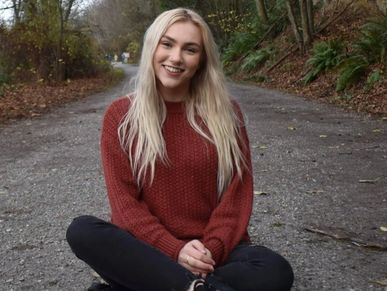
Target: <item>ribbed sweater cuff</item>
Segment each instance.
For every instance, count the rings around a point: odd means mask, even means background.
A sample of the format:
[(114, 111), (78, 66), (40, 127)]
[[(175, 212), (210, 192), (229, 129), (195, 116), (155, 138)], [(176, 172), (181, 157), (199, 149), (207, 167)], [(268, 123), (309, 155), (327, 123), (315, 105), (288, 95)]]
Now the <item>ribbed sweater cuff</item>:
[(176, 239), (172, 240), (160, 240), (158, 244), (159, 248), (169, 256), (176, 261), (178, 260), (178, 256), (180, 252), (181, 248), (182, 249), (186, 242)]
[(218, 266), (222, 263), (222, 259), (224, 251), (224, 247), (222, 242), (219, 240), (215, 238), (214, 238), (207, 241), (204, 241), (204, 243), (205, 247), (209, 249), (212, 255), (212, 257), (215, 261), (217, 266)]

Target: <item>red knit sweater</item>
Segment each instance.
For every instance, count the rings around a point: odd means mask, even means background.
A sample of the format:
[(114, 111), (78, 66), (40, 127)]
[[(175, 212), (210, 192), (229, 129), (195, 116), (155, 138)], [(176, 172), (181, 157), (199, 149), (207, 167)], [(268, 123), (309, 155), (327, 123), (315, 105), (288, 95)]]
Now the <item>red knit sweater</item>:
[[(224, 192), (219, 202), (217, 196), (217, 155), (215, 146), (194, 131), (187, 120), (183, 103), (166, 102), (167, 110), (167, 116), (163, 127), (163, 131), (169, 163), (156, 162), (155, 178), (151, 185), (147, 184), (140, 190), (137, 186), (136, 180), (133, 176), (126, 152), (120, 146), (117, 129), (130, 104), (129, 98), (123, 98), (112, 103), (105, 113), (101, 141), (101, 148), (103, 167), (111, 210), (112, 222), (121, 228), (128, 231), (139, 239), (157, 248), (172, 258), (176, 260), (181, 249), (188, 240), (199, 239), (211, 251), (213, 258), (219, 266), (224, 261), (236, 245), (243, 240), (248, 240), (247, 228), (252, 209), (253, 189), (253, 182), (249, 147), (245, 126), (241, 126), (241, 143), (248, 146), (241, 147), (247, 163), (247, 168), (243, 169), (242, 180), (236, 173), (230, 184)], [(238, 116), (243, 120), (239, 107), (235, 105)]]

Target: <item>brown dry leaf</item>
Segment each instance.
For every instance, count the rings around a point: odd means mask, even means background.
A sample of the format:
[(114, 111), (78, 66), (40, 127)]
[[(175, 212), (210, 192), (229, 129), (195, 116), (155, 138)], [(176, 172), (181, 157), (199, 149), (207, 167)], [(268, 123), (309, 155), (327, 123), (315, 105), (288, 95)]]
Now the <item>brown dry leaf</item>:
[(371, 282), (376, 283), (383, 286), (387, 286), (387, 278), (382, 279), (373, 281)]
[(379, 179), (380, 178), (375, 178), (377, 179), (361, 179), (357, 182), (362, 183), (368, 183), (372, 184), (377, 182)]
[(256, 195), (260, 195), (265, 196), (269, 194), (269, 193), (261, 191), (254, 191), (255, 196)]
[(324, 192), (323, 190), (308, 190), (310, 191), (306, 191), (306, 193), (311, 194), (320, 194)]
[(387, 242), (382, 242), (371, 240), (364, 240), (358, 237), (358, 234), (339, 227), (332, 227), (321, 225), (309, 225), (304, 227), (305, 230), (310, 232), (331, 237), (338, 240), (348, 241), (349, 242), (356, 246), (373, 249), (381, 251), (387, 251)]

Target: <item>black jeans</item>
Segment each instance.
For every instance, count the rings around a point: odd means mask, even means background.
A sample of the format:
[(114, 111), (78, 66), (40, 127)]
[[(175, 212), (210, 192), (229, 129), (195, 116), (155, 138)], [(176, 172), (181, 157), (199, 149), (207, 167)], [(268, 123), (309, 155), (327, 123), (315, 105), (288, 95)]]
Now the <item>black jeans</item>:
[[(92, 216), (81, 216), (74, 219), (67, 231), (66, 238), (76, 256), (88, 264), (92, 268), (116, 290), (157, 291), (171, 290), (182, 291), (187, 290), (193, 280), (197, 279), (197, 277), (173, 260), (155, 248), (137, 239), (129, 233), (110, 223)], [(260, 290), (265, 291), (281, 291), (290, 290), (293, 282), (293, 273), (290, 265), (283, 257), (263, 246), (255, 246), (244, 243), (237, 246), (223, 265), (216, 268), (211, 276), (238, 291)]]

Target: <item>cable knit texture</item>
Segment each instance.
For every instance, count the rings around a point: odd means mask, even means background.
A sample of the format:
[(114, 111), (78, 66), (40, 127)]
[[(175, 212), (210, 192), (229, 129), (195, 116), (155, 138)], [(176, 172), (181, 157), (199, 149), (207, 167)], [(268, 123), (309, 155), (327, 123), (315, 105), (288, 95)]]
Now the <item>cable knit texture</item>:
[[(215, 146), (193, 130), (188, 121), (185, 112), (184, 103), (178, 103), (166, 102), (167, 110), (167, 117), (163, 127), (163, 134), (166, 144), (168, 163), (156, 162), (155, 178), (152, 184), (146, 183), (141, 190), (137, 187), (136, 180), (133, 176), (127, 154), (120, 145), (118, 135), (118, 127), (122, 119), (128, 110), (131, 101), (127, 98), (122, 98), (113, 102), (107, 110), (104, 117), (101, 141), (101, 150), (103, 167), (111, 211), (112, 223), (129, 232), (141, 240), (153, 246), (172, 258), (176, 260), (181, 249), (187, 242), (193, 239), (199, 239), (210, 250), (217, 265), (222, 264), (235, 246), (243, 240), (248, 240), (247, 228), (252, 208), (253, 186), (250, 152), (245, 126), (241, 125), (241, 135), (240, 144), (247, 163), (243, 170), (242, 180), (236, 173), (229, 186), (224, 192), (219, 202), (217, 192), (217, 155)], [(235, 109), (243, 124), (242, 114), (235, 102)]]

